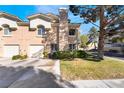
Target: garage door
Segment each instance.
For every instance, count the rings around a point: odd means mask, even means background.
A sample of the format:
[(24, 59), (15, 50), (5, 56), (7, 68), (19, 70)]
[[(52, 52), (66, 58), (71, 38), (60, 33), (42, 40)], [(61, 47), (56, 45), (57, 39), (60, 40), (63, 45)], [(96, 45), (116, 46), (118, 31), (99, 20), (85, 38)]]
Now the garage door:
[(18, 55), (19, 53), (19, 46), (17, 45), (5, 45), (4, 48), (4, 57), (12, 57), (14, 55)]
[(40, 45), (30, 45), (29, 48), (29, 57), (43, 57), (44, 46)]

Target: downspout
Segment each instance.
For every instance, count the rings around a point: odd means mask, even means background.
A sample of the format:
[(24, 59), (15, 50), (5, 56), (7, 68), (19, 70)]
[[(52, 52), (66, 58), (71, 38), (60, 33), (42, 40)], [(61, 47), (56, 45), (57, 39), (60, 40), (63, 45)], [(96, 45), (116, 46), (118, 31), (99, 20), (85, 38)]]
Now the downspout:
[(77, 51), (78, 49), (78, 41), (79, 37), (78, 34), (78, 30), (76, 28), (76, 41)]

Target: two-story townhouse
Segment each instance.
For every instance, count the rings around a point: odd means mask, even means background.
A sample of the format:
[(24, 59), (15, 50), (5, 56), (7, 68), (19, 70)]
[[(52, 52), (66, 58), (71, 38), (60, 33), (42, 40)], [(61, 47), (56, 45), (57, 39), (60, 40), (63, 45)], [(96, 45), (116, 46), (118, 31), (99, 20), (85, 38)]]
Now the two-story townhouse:
[(60, 8), (59, 11), (59, 15), (55, 15), (50, 13), (46, 14), (42, 14), (42, 13), (32, 15), (27, 17), (29, 21), (25, 22), (13, 15), (2, 12), (0, 12), (0, 57), (12, 57), (13, 55), (22, 54), (26, 54), (30, 57), (43, 57), (43, 53), (46, 49), (49, 53), (59, 50), (61, 51), (71, 49), (77, 49), (78, 47), (78, 33), (80, 26), (80, 24), (78, 23), (69, 23), (68, 20), (68, 10), (64, 8)]

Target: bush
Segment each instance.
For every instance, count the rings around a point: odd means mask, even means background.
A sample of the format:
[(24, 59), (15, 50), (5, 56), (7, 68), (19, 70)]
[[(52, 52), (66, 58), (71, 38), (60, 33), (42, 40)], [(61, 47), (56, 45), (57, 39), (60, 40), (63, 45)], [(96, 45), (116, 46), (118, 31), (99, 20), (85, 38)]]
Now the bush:
[(21, 55), (19, 59), (21, 59), (22, 60), (27, 58), (27, 55)]
[(18, 60), (18, 59), (22, 60), (27, 58), (29, 56), (25, 55), (14, 55), (12, 58), (12, 60)]
[(88, 55), (85, 51), (79, 50), (76, 50), (72, 51), (58, 51), (53, 53), (52, 56), (53, 59), (67, 59), (80, 58), (84, 58), (88, 57)]
[(20, 55), (14, 55), (12, 58), (12, 60), (16, 60), (20, 58), (22, 56)]
[(44, 58), (48, 58), (49, 57), (49, 53), (45, 51), (44, 53), (43, 51)]
[(54, 52), (52, 55), (52, 58), (55, 59), (69, 59), (73, 57), (73, 53), (70, 51), (56, 51), (58, 52)]
[(88, 54), (84, 51), (80, 50), (76, 50), (72, 52), (74, 53), (73, 54), (74, 58), (87, 58), (88, 56)]

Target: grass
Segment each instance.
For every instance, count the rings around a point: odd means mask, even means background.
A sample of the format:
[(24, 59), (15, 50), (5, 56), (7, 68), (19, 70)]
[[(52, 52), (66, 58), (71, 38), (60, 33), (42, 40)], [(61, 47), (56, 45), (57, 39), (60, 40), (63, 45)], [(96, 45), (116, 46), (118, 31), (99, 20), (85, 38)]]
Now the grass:
[(104, 59), (106, 60), (98, 61), (93, 60), (89, 59), (88, 60), (80, 59), (75, 59), (71, 61), (66, 60), (62, 60), (61, 63), (61, 70), (62, 78), (66, 80), (90, 80), (105, 79), (115, 79), (124, 78), (124, 62), (115, 60), (114, 59), (106, 58)]

